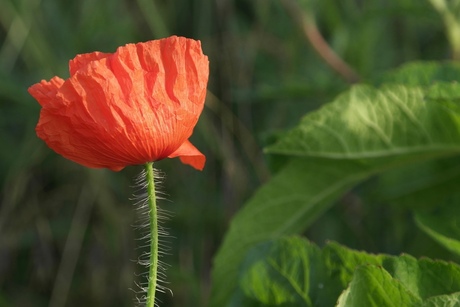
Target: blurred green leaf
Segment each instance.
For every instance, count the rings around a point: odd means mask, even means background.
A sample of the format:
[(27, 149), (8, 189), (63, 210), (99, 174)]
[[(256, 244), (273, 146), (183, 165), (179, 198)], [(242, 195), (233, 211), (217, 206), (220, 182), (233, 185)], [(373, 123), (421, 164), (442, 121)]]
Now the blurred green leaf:
[(372, 191), (368, 191), (367, 199), (372, 202), (387, 203), (400, 207), (413, 208), (422, 208), (429, 209), (439, 205), (443, 202), (445, 197), (451, 198), (455, 195), (459, 195), (458, 184), (460, 177), (460, 160), (458, 156), (447, 158), (443, 158), (415, 163), (391, 170), (382, 174), (378, 179), (377, 187)]
[(226, 238), (214, 262), (213, 280), (214, 288), (212, 306), (223, 306), (235, 288), (238, 268), (246, 251), (254, 244), (267, 239), (300, 232), (320, 214), (337, 198), (355, 183), (363, 179), (366, 173), (363, 165), (358, 162), (331, 161), (324, 159), (292, 159), (271, 181), (262, 187), (236, 216), (233, 220)]
[(396, 69), (386, 72), (374, 80), (374, 83), (378, 85), (386, 83), (394, 83), (417, 86), (431, 86), (435, 81), (440, 82), (457, 82), (460, 78), (460, 63), (452, 61), (441, 62), (429, 61), (416, 61), (414, 62), (408, 63)]
[[(460, 93), (460, 86), (453, 84), (446, 93), (441, 86), (432, 91), (426, 87), (391, 84), (385, 84), (379, 89), (364, 85), (355, 86), (332, 102), (319, 110), (306, 115), (299, 124), (276, 143), (267, 148), (267, 153), (290, 156), (291, 160), (285, 167), (254, 195), (233, 220), (224, 242), (215, 260), (213, 273), (214, 289), (211, 304), (221, 306), (226, 304), (236, 286), (236, 272), (245, 253), (251, 245), (264, 240), (303, 231), (316, 217), (327, 209), (340, 196), (350, 188), (369, 177), (389, 170), (422, 161), (460, 154), (460, 113), (455, 106), (455, 99)], [(419, 82), (424, 82), (425, 74), (432, 74), (429, 70), (424, 74), (419, 74)]]

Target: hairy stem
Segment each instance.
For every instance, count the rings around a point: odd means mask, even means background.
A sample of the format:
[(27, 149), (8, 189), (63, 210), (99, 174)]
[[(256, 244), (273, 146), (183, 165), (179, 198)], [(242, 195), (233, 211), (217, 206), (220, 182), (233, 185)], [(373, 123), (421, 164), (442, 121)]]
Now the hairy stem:
[(147, 185), (147, 190), (149, 211), (150, 231), (150, 253), (148, 285), (147, 296), (147, 300), (146, 307), (153, 307), (155, 303), (155, 293), (157, 285), (158, 256), (158, 220), (156, 203), (155, 186), (154, 179), (153, 162), (145, 164), (146, 179)]

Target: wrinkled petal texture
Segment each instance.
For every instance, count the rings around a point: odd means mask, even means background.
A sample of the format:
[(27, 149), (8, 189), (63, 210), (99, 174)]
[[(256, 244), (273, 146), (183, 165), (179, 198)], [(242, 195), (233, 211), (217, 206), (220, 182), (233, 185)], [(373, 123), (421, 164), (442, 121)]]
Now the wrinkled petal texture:
[(66, 80), (55, 77), (48, 81), (42, 81), (30, 87), (29, 92), (40, 104), (42, 108), (36, 130), (38, 136), (46, 142), (48, 146), (66, 158), (89, 167), (119, 170), (129, 165), (135, 165), (170, 157), (179, 157), (182, 162), (201, 170), (204, 166), (205, 156), (188, 141), (203, 109), (209, 72), (208, 58), (203, 55), (199, 41), (174, 36), (169, 38), (119, 47), (113, 54), (99, 52), (77, 55), (69, 64), (70, 78)]

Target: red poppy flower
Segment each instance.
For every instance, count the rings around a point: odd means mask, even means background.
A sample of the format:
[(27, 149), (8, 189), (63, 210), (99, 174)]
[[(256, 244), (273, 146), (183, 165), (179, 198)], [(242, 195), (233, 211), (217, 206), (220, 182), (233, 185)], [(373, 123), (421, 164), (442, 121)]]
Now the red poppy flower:
[(205, 156), (188, 141), (203, 109), (209, 70), (208, 56), (203, 55), (199, 41), (174, 36), (168, 38), (119, 47), (114, 54), (97, 52), (78, 55), (69, 63), (70, 77), (67, 81), (55, 76), (49, 81), (42, 81), (30, 87), (29, 92), (42, 106), (39, 121), (36, 128), (37, 135), (46, 142), (49, 147), (66, 158), (85, 166), (96, 168), (107, 168), (117, 171), (129, 165), (135, 165), (167, 158), (179, 157), (182, 162), (200, 170), (204, 167)]

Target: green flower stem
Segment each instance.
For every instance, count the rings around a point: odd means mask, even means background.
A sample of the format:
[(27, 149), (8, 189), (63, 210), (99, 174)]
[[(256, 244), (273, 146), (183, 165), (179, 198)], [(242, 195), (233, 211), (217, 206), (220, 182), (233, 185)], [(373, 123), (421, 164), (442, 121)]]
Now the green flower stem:
[(146, 307), (153, 307), (155, 302), (155, 294), (157, 283), (158, 257), (158, 223), (156, 202), (155, 187), (153, 166), (153, 162), (145, 163), (145, 167), (147, 186), (147, 190), (149, 210), (150, 230), (150, 261), (148, 282), (147, 299)]

